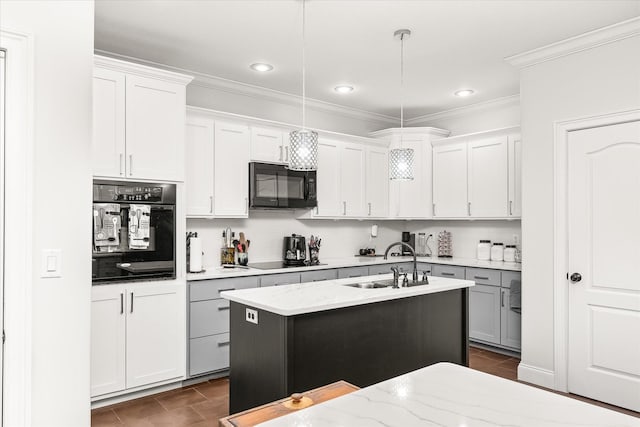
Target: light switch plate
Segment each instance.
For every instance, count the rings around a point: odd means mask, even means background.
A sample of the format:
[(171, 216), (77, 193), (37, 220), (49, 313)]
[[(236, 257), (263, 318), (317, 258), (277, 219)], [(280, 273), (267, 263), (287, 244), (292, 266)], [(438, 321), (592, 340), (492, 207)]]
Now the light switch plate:
[(62, 257), (60, 249), (47, 249), (42, 251), (41, 276), (43, 278), (53, 278), (62, 277)]

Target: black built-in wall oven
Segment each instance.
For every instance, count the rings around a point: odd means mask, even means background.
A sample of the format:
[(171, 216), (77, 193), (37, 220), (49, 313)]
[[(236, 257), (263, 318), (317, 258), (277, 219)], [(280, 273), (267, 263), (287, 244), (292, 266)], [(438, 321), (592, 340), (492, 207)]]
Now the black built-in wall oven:
[(312, 208), (317, 206), (317, 183), (315, 171), (295, 171), (287, 169), (285, 165), (251, 162), (249, 166), (250, 208), (287, 208), (291, 209)]
[(143, 183), (93, 180), (93, 223), (92, 280), (93, 284), (121, 281), (171, 279), (176, 278), (176, 229), (175, 224), (176, 186), (172, 184)]

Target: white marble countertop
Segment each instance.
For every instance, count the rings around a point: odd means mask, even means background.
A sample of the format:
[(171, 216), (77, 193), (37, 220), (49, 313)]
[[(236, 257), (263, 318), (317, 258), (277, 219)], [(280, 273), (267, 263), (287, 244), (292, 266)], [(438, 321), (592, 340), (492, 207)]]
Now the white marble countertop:
[[(381, 264), (393, 264), (403, 262), (410, 262), (414, 259), (411, 257), (390, 257), (386, 260), (381, 257), (353, 257), (343, 258), (322, 258), (321, 262), (326, 265), (284, 268), (268, 270), (251, 268), (243, 268), (239, 267), (231, 268), (223, 268), (219, 266), (215, 266), (205, 267), (205, 272), (201, 273), (187, 273), (187, 281), (235, 277), (306, 271), (363, 266)], [(418, 262), (447, 265), (452, 265), (513, 271), (521, 271), (521, 264), (517, 263), (490, 261), (480, 261), (476, 259), (458, 258), (445, 258), (417, 257)]]
[(434, 426), (477, 427), (497, 426), (576, 427), (640, 426), (640, 419), (520, 383), (449, 363), (438, 363), (287, 415), (258, 425), (262, 427), (371, 427), (377, 426), (394, 427)]
[(378, 302), (474, 286), (474, 281), (435, 277), (429, 277), (430, 284), (395, 289), (390, 287), (385, 288), (365, 289), (346, 286), (346, 284), (376, 281), (393, 278), (392, 274), (349, 278), (270, 287), (245, 289), (221, 292), (221, 296), (229, 300), (285, 316), (289, 316)]

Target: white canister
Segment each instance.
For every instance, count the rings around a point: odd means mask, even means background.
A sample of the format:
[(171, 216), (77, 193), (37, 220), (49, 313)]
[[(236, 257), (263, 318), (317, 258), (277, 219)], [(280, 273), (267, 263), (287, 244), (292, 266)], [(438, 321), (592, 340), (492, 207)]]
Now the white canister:
[(491, 248), (491, 261), (503, 261), (504, 259), (504, 248), (503, 243), (494, 243)]
[(489, 240), (480, 240), (477, 247), (477, 259), (480, 260), (485, 260), (487, 261), (491, 259), (491, 241)]
[(506, 245), (504, 251), (504, 261), (507, 262), (516, 262), (516, 246), (514, 245)]

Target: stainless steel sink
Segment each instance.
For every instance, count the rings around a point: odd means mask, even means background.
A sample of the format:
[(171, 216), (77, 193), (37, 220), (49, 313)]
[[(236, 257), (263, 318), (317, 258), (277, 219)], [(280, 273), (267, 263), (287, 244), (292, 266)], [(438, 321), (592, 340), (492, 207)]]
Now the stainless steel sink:
[(346, 286), (358, 288), (365, 289), (384, 288), (392, 286), (392, 280), (388, 281), (366, 282), (358, 283), (354, 283), (346, 284), (343, 286)]

